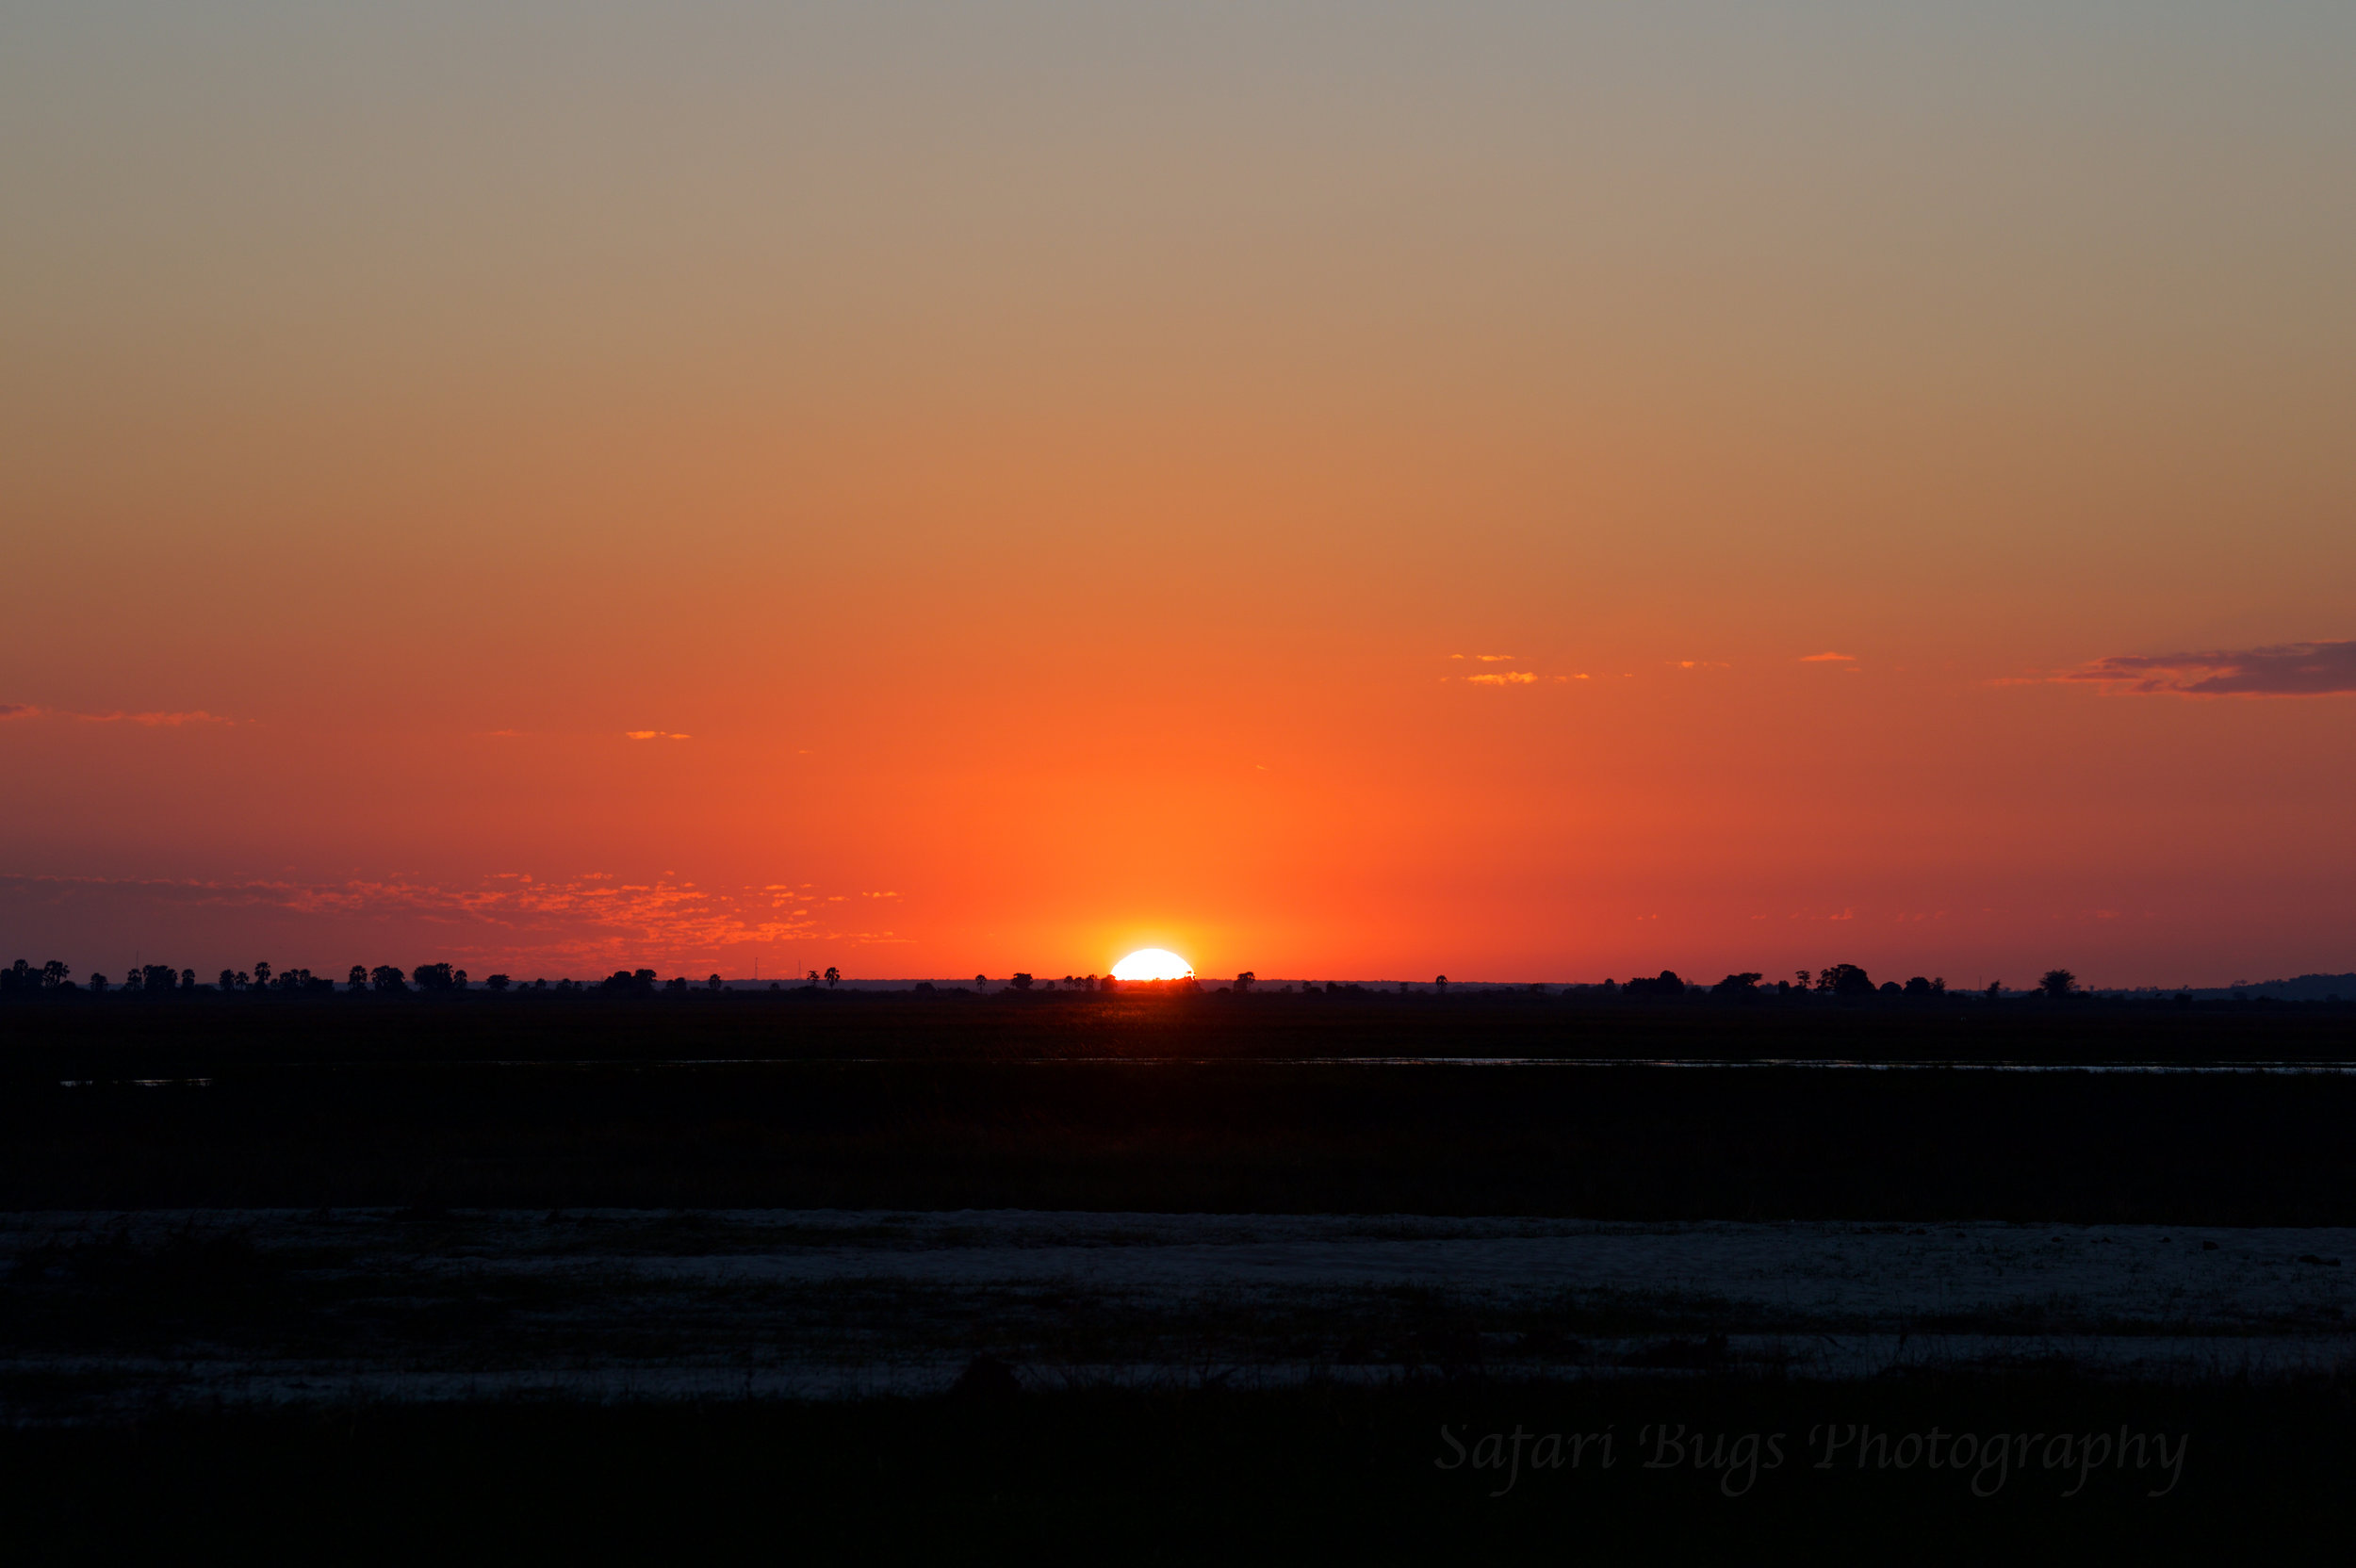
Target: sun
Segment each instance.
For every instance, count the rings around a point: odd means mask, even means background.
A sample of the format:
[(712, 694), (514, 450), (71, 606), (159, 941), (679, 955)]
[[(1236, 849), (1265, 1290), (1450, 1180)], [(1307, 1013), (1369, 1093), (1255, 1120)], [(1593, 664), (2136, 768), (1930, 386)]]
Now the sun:
[(1195, 971), (1183, 957), (1168, 950), (1154, 948), (1137, 951), (1119, 961), (1112, 971), (1114, 978), (1124, 981), (1173, 980), (1192, 978)]

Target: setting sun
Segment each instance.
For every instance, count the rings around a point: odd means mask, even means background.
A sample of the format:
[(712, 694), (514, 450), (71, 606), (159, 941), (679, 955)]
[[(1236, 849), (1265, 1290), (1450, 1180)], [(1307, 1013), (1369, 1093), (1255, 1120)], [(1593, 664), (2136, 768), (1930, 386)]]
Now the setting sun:
[(1191, 978), (1194, 973), (1192, 967), (1181, 956), (1167, 950), (1155, 948), (1137, 951), (1114, 965), (1113, 977), (1122, 981), (1171, 980)]

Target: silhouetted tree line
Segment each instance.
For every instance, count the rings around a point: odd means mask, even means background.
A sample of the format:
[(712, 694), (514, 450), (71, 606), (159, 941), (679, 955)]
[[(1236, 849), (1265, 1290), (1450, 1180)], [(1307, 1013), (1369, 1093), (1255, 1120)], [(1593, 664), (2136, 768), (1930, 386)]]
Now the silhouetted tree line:
[(327, 977), (316, 976), (307, 969), (296, 968), (275, 972), (268, 962), (257, 962), (251, 972), (226, 970), (221, 972), (216, 988), (221, 991), (275, 991), (290, 993), (322, 993), (335, 991), (334, 982)]
[[(1688, 982), (1669, 969), (1653, 977), (1562, 988), (1562, 993), (1648, 1000), (1704, 996), (1716, 1001), (1746, 1003), (1799, 997), (1933, 1003), (1954, 996), (1942, 976), (1875, 983), (1862, 966), (1841, 962), (1768, 985), (1760, 972), (1731, 972), (1712, 986)], [(215, 984), (200, 985), (193, 971), (158, 964), (135, 965), (118, 987), (97, 972), (77, 985), (68, 965), (56, 959), (38, 966), (21, 958), (0, 972), (0, 996), (120, 991), (153, 995), (196, 992), (313, 995), (335, 992), (335, 981), (302, 968), (279, 970), (258, 961), (248, 971), (221, 970)], [(682, 975), (662, 980), (654, 969), (617, 970), (602, 981), (515, 981), (503, 973), (492, 973), (479, 984), (488, 993), (593, 994), (614, 997), (685, 996), (696, 989), (717, 994), (727, 989), (720, 975), (712, 973), (698, 988)], [(349, 994), (445, 993), (470, 989), (468, 972), (436, 961), (405, 971), (393, 965), (351, 966), (343, 986)], [(1195, 994), (1204, 989), (1199, 979), (1127, 982), (1093, 975), (1041, 979), (1018, 972), (995, 994), (1018, 998), (1063, 993)], [(1269, 989), (1248, 970), (1217, 989), (1221, 995), (1384, 995), (1384, 988), (1346, 982), (1287, 984)], [(2031, 993), (2054, 1002), (2085, 995), (2072, 971), (2057, 968), (2044, 972)], [(841, 986), (840, 970), (809, 971), (801, 993), (819, 993)], [(2009, 994), (1999, 980), (1978, 994), (1991, 1002)], [(1445, 998), (1450, 984), (1444, 974), (1432, 981), (1432, 992)], [(991, 995), (992, 983), (977, 973), (973, 991)], [(929, 981), (914, 986), (916, 995), (941, 995)], [(1395, 994), (1413, 994), (1415, 987), (1401, 982)], [(1546, 985), (1532, 985), (1529, 994), (1549, 994)], [(2191, 995), (2180, 992), (2175, 1001), (2189, 1006)], [(771, 982), (770, 993), (786, 989)], [(945, 994), (967, 994), (961, 987)]]
[[(1018, 994), (1045, 994), (1059, 991), (1070, 992), (1110, 991), (1117, 984), (1108, 977), (1101, 980), (1096, 975), (1077, 976), (1068, 974), (1058, 981), (1051, 977), (1043, 980), (1035, 979), (1030, 972), (1016, 972), (1007, 983), (1007, 988)], [(975, 986), (976, 990), (987, 990), (989, 983), (986, 976), (976, 975)], [(828, 972), (830, 979), (834, 972), (831, 969)]]
[[(1732, 972), (1706, 990), (1712, 998), (1737, 1000), (1808, 995), (1850, 999), (1873, 998), (1928, 1002), (1953, 995), (1944, 977), (1914, 976), (1902, 983), (1890, 979), (1876, 984), (1862, 966), (1841, 962), (1813, 972), (1799, 970), (1792, 980), (1775, 982), (1771, 990), (1759, 972)], [(1679, 997), (1705, 989), (1700, 985), (1684, 982), (1674, 971), (1665, 970), (1653, 979), (1632, 979), (1620, 986), (1608, 979), (1602, 988), (1630, 997)], [(2033, 991), (2053, 1001), (2084, 995), (2071, 971), (2057, 968), (2044, 972)], [(1991, 1001), (2007, 994), (2001, 979), (1987, 986), (1981, 994)]]
[[(1656, 978), (1635, 978), (1616, 987), (1620, 993), (1632, 998), (1674, 998), (1705, 991), (1714, 999), (1742, 1001), (1798, 995), (1820, 995), (1846, 998), (1874, 997), (1928, 999), (1947, 994), (1945, 978), (1916, 976), (1902, 984), (1890, 980), (1876, 986), (1864, 967), (1841, 962), (1814, 972), (1797, 971), (1791, 981), (1777, 980), (1770, 989), (1759, 971), (1730, 973), (1712, 986), (1686, 982), (1673, 971), (1663, 970)], [(1606, 990), (1615, 989), (1615, 982), (1608, 979), (1603, 985)]]
[[(0, 971), (0, 994), (26, 994), (85, 991), (103, 993), (110, 988), (110, 982), (104, 973), (93, 972), (79, 986), (73, 980), (71, 969), (59, 960), (51, 960), (37, 969), (25, 959), (18, 959), (7, 971)], [(122, 986), (124, 990), (157, 993), (200, 989), (193, 970), (177, 970), (166, 965), (146, 965), (134, 968)]]

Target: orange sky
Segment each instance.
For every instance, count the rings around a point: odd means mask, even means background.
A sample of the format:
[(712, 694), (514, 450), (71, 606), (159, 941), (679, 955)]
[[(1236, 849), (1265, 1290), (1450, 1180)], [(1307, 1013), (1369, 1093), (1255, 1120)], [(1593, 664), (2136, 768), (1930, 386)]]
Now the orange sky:
[(1860, 6), (1588, 8), (1092, 8), (431, 7), (368, 18), (204, 3), (165, 11), (99, 5), (0, 19), (0, 115), (14, 160), (0, 285), (0, 946), (89, 968), (427, 961), (555, 975), (614, 967), (912, 975), (1102, 971), (1133, 945), (1173, 946), (1207, 973), (1547, 979), (1857, 963), (1971, 983), (2066, 964), (2098, 984), (2197, 983), (2356, 967), (2355, 661), (2356, 346), (2356, 22), (2341, 8), (1992, 7), (1941, 19)]

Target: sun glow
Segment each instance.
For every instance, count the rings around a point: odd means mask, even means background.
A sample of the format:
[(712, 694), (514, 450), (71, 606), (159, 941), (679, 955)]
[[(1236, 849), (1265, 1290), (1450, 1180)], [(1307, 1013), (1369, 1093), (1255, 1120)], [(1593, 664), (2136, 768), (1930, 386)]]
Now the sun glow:
[(1191, 978), (1195, 972), (1186, 959), (1171, 952), (1161, 949), (1145, 949), (1131, 954), (1118, 962), (1111, 971), (1115, 978), (1123, 981), (1168, 980)]

